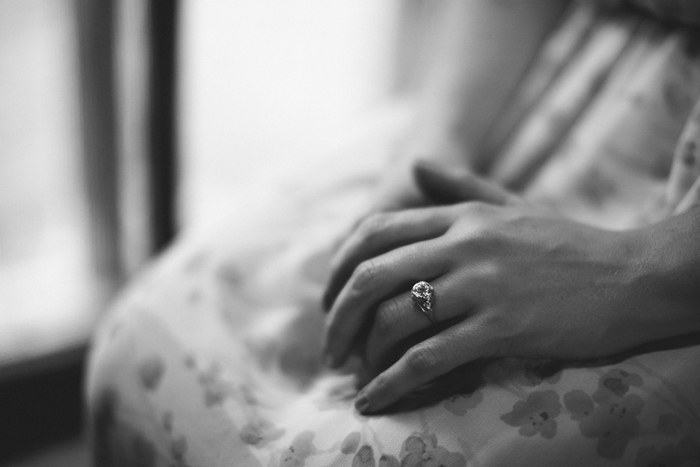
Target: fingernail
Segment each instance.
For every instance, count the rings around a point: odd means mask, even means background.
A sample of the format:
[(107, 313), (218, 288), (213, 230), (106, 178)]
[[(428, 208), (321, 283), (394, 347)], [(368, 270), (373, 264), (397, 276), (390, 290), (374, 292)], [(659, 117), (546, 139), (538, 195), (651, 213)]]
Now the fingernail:
[(355, 402), (355, 407), (357, 411), (361, 413), (365, 413), (369, 407), (369, 399), (368, 397), (365, 393), (361, 392), (358, 396)]

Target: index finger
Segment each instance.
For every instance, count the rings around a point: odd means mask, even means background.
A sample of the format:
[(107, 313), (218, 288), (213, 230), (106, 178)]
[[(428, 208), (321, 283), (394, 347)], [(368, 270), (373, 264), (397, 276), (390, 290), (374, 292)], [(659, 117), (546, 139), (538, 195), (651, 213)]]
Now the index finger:
[(324, 347), (333, 368), (341, 365), (348, 356), (352, 344), (369, 315), (382, 302), (418, 280), (431, 280), (444, 274), (449, 266), (447, 262), (440, 255), (434, 254), (438, 246), (436, 239), (405, 246), (364, 262), (358, 267), (341, 292), (327, 318), (327, 323)]
[(358, 266), (364, 261), (403, 246), (437, 237), (445, 233), (451, 224), (452, 218), (450, 210), (438, 208), (417, 208), (394, 213), (375, 214), (365, 219), (357, 226), (332, 259), (330, 278), (323, 299), (323, 305), (326, 310), (330, 309), (344, 286)]

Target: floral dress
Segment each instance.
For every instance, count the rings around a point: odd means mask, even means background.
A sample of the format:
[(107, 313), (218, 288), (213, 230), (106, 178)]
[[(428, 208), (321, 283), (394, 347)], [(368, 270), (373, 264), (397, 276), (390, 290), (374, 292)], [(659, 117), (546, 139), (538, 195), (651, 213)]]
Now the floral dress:
[[(352, 406), (356, 390), (352, 374), (327, 370), (321, 363), (319, 339), (324, 320), (319, 305), (332, 246), (366, 207), (384, 155), (403, 118), (399, 109), (355, 144), (329, 157), (322, 180), (277, 186), (278, 194), (268, 208), (243, 209), (209, 237), (183, 238), (125, 290), (96, 333), (91, 350), (87, 391), (96, 466), (346, 466), (350, 467), (627, 465), (634, 466), (700, 466), (700, 336), (694, 335), (658, 343), (609, 359), (583, 362), (505, 359), (472, 362), (404, 399), (393, 413), (362, 417)], [(485, 144), (494, 161), (488, 172), (493, 179), (578, 221), (610, 229), (635, 228), (690, 209), (700, 201), (700, 43), (696, 30), (629, 10), (617, 11), (593, 2), (576, 2), (545, 44)], [(658, 4), (677, 5), (663, 13), (672, 19), (699, 12), (695, 2), (638, 1), (659, 15)]]

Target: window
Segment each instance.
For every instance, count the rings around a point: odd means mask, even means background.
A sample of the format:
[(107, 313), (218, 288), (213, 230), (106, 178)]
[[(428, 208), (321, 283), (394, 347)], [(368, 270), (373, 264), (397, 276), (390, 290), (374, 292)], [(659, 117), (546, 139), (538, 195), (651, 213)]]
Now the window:
[(81, 153), (75, 18), (73, 4), (67, 1), (35, 0), (11, 0), (0, 2), (0, 178), (0, 377), (14, 363), (39, 358), (57, 351), (84, 344), (96, 317), (95, 308), (110, 288), (108, 279), (94, 271), (90, 243), (90, 226)]

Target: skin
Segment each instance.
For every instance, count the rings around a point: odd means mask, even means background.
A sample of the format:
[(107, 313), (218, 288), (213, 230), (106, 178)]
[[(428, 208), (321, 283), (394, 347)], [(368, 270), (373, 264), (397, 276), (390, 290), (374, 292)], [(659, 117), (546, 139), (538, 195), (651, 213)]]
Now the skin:
[[(421, 206), (453, 203), (471, 198), (472, 185), (462, 183), (462, 178), (477, 179), (468, 174), (488, 165), (481, 153), (482, 138), (488, 131), (550, 31), (567, 9), (569, 2), (560, 0), (443, 0), (441, 17), (435, 40), (435, 50), (420, 58), (420, 64), (429, 70), (418, 92), (419, 106), (415, 120), (400, 143), (391, 168), (379, 182), (373, 198), (374, 202), (366, 216)], [(337, 293), (352, 271), (345, 270), (331, 281), (323, 303), (329, 308), (329, 299)], [(497, 191), (498, 201), (510, 194), (489, 184), (487, 191)]]
[[(376, 213), (400, 211), (410, 207), (450, 204), (472, 198), (481, 189), (479, 195), (499, 204), (512, 196), (495, 187), (484, 188), (484, 183), (464, 184), (462, 178), (475, 179), (470, 173), (476, 169), (485, 169), (488, 163), (480, 154), (481, 139), (488, 131), (527, 69), (528, 65), (551, 29), (566, 9), (569, 2), (560, 0), (470, 0), (444, 0), (434, 45), (425, 56), (420, 57), (421, 66), (429, 71), (419, 86), (417, 116), (399, 146), (392, 167), (378, 185), (374, 198), (375, 202), (361, 226), (371, 222)], [(354, 266), (351, 261), (339, 266), (330, 283), (324, 301), (329, 309), (334, 300), (354, 270)], [(419, 160), (428, 160), (437, 165), (419, 164)], [(449, 169), (449, 176), (441, 169)]]
[[(341, 366), (355, 348), (361, 348), (371, 380), (357, 396), (356, 407), (364, 414), (382, 410), (415, 389), (461, 365), (482, 357), (509, 357), (586, 359), (612, 355), (657, 340), (700, 331), (700, 248), (695, 240), (700, 234), (700, 209), (644, 229), (616, 232), (586, 226), (535, 208), (470, 174), (462, 174), (461, 186), (468, 186), (471, 201), (374, 215), (356, 227), (334, 258), (330, 284), (343, 283), (337, 294), (329, 288), (329, 310), (325, 348), (333, 367)], [(435, 289), (436, 303), (434, 311), (440, 326), (435, 327), (413, 304), (407, 291), (418, 280), (429, 280)], [(404, 350), (403, 342), (420, 331), (429, 336)]]
[[(447, 1), (436, 53), (425, 66), (431, 70), (423, 86), (417, 119), (405, 138), (391, 171), (379, 186), (371, 213), (351, 230), (336, 253), (324, 301), (328, 311), (325, 347), (331, 366), (341, 366), (351, 353), (358, 352), (365, 362), (360, 379), (364, 389), (357, 395), (356, 406), (363, 414), (380, 411), (418, 387), (457, 366), (482, 357), (501, 356), (587, 359), (616, 353), (647, 343), (700, 330), (700, 244), (700, 212), (696, 209), (645, 229), (621, 232), (604, 231), (576, 223), (531, 205), (474, 174), (489, 165), (482, 141), (547, 34), (568, 3), (560, 0), (479, 0)], [(428, 280), (435, 286), (437, 326), (433, 327), (413, 304), (407, 291), (417, 280)], [(415, 162), (426, 158), (434, 164)]]
[(397, 146), (394, 161), (377, 188), (371, 212), (391, 211), (428, 204), (434, 201), (421, 191), (415, 182), (413, 171), (417, 160), (429, 160), (443, 167), (461, 171), (467, 169), (476, 171), (486, 168), (488, 161), (480, 150), (484, 137), (513, 92), (540, 46), (568, 6), (568, 0), (443, 0), (434, 4), (441, 6), (441, 15), (437, 22), (439, 27), (432, 31), (434, 46), (424, 55), (416, 59), (417, 66), (428, 71), (415, 93), (417, 105), (416, 117)]

